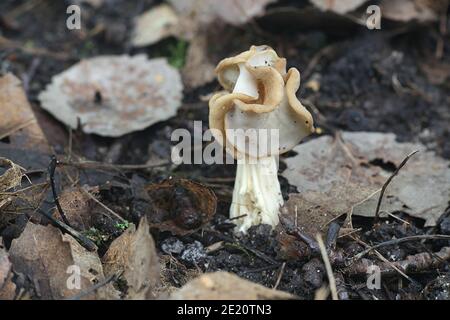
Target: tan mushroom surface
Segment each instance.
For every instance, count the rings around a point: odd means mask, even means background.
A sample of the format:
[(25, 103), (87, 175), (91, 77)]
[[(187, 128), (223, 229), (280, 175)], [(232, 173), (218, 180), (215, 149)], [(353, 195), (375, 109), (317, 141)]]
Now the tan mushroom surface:
[(237, 173), (230, 214), (232, 218), (245, 215), (245, 217), (237, 219), (238, 230), (245, 232), (251, 225), (265, 223), (275, 226), (278, 222), (278, 211), (283, 201), (277, 176), (277, 156), (290, 150), (314, 130), (312, 116), (297, 98), (296, 93), (300, 85), (300, 72), (295, 68), (290, 68), (286, 73), (286, 60), (278, 56), (274, 50), (267, 46), (252, 46), (249, 50), (221, 61), (216, 68), (219, 82), (226, 90), (216, 93), (210, 100), (209, 105), (210, 109), (209, 120), (213, 135), (238, 161)]
[(144, 55), (129, 56), (122, 55), (120, 56), (101, 56), (83, 60), (60, 74), (53, 77), (52, 81), (39, 96), (42, 108), (48, 111), (58, 119), (72, 128), (77, 128), (79, 118), (84, 132), (106, 136), (117, 137), (134, 131), (141, 130), (157, 122), (165, 120), (175, 115), (178, 108), (181, 104), (183, 86), (178, 71), (169, 65), (164, 57), (150, 60)]

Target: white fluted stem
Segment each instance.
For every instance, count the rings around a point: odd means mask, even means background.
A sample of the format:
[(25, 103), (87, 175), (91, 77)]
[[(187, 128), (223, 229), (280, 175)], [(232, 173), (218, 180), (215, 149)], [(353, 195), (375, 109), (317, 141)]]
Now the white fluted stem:
[(244, 215), (246, 215), (233, 221), (237, 224), (236, 231), (246, 232), (251, 226), (264, 223), (275, 227), (279, 221), (278, 213), (283, 201), (277, 174), (277, 164), (276, 157), (269, 157), (260, 159), (253, 159), (253, 163), (248, 161), (238, 162), (232, 204), (230, 210), (230, 218), (235, 218)]

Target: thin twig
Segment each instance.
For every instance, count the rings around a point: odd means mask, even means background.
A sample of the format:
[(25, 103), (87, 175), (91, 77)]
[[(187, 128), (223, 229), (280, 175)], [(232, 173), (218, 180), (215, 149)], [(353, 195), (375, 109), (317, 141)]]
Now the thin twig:
[(67, 218), (60, 204), (58, 196), (56, 190), (54, 177), (55, 173), (56, 165), (57, 167), (58, 162), (55, 155), (54, 154), (51, 158), (50, 165), (49, 163), (48, 170), (49, 176), (53, 197), (59, 213), (64, 223), (70, 226), (70, 223)]
[(93, 241), (92, 241), (84, 235), (74, 229), (60, 220), (54, 218), (51, 214), (46, 212), (43, 210), (39, 208), (35, 211), (43, 215), (52, 222), (55, 226), (59, 228), (63, 231), (71, 235), (79, 241), (81, 245), (90, 251), (94, 251), (97, 250), (97, 247)]
[(100, 288), (106, 285), (111, 282), (115, 281), (118, 277), (118, 275), (116, 274), (112, 274), (103, 280), (92, 286), (85, 291), (78, 294), (65, 300), (79, 300), (86, 296), (87, 296), (94, 292)]
[(425, 239), (427, 240), (434, 239), (450, 240), (450, 235), (442, 235), (438, 234), (436, 235), (421, 235), (409, 236), (397, 239), (395, 239), (379, 243), (370, 247), (363, 251), (355, 255), (351, 260), (355, 261), (361, 258), (373, 250), (384, 246), (395, 245), (405, 242), (414, 241)]
[(324, 262), (328, 277), (331, 294), (333, 300), (339, 300), (337, 292), (336, 283), (335, 279), (331, 265), (325, 245), (322, 239), (320, 234), (316, 234), (316, 240), (319, 246), (322, 257), (323, 262)]
[(399, 173), (400, 170), (414, 154), (415, 154), (420, 150), (415, 150), (404, 158), (404, 159), (401, 163), (397, 168), (387, 180), (382, 187), (378, 201), (375, 213), (375, 221), (376, 223), (379, 219), (379, 213), (382, 201), (385, 191), (387, 187), (395, 176)]
[(170, 162), (163, 162), (156, 164), (139, 164), (135, 165), (131, 164), (112, 164), (90, 161), (77, 162), (67, 161), (61, 161), (57, 164), (67, 166), (71, 166), (82, 169), (104, 169), (121, 170), (119, 169), (126, 170), (136, 170), (152, 168), (157, 167), (162, 167), (170, 164)]
[(93, 196), (90, 192), (83, 187), (80, 189), (91, 199), (98, 204), (108, 212), (118, 219), (123, 222), (128, 222), (128, 221), (115, 212), (100, 201)]
[(273, 285), (273, 289), (277, 289), (277, 288), (279, 285), (281, 281), (284, 271), (286, 265), (286, 261), (285, 263), (284, 261), (281, 267), (274, 286)]

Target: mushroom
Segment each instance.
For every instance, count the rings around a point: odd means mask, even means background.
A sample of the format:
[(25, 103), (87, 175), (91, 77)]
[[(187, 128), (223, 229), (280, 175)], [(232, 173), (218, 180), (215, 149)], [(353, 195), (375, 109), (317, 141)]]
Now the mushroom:
[(248, 50), (236, 56), (224, 59), (217, 65), (216, 72), (220, 83), (225, 90), (217, 93), (209, 100), (209, 117), (210, 127), (213, 135), (237, 161), (237, 169), (232, 202), (230, 210), (230, 218), (235, 218), (237, 232), (245, 232), (253, 225), (264, 223), (274, 227), (279, 223), (278, 212), (283, 203), (277, 172), (278, 155), (290, 150), (306, 136), (314, 132), (312, 116), (295, 96), (300, 84), (300, 72), (295, 68), (290, 68), (286, 73), (286, 60), (279, 57), (273, 49), (267, 46), (253, 46)]

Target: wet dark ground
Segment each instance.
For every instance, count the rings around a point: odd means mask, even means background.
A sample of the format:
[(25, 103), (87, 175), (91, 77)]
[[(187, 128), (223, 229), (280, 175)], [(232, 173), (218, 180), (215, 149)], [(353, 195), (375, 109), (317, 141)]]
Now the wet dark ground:
[[(267, 43), (275, 48), (302, 72), (301, 99), (314, 115), (316, 126), (323, 129), (323, 134), (331, 134), (337, 130), (394, 132), (400, 141), (419, 141), (444, 158), (450, 158), (450, 100), (448, 80), (438, 83), (423, 69), (436, 63), (435, 52), (437, 40), (432, 31), (436, 26), (393, 26), (386, 30), (374, 31), (359, 27), (345, 34), (315, 29), (307, 29), (292, 33), (280, 30), (275, 33), (263, 18), (260, 22), (263, 33), (247, 28), (244, 35), (233, 37), (235, 43), (215, 47), (225, 57), (245, 49), (252, 43)], [(273, 232), (265, 225), (253, 227), (245, 237), (234, 237), (231, 231), (232, 225), (226, 220), (233, 186), (235, 166), (205, 165), (183, 165), (176, 168), (169, 166), (158, 169), (135, 172), (99, 174), (95, 170), (81, 177), (81, 183), (100, 185), (112, 180), (125, 184), (118, 192), (106, 187), (101, 199), (116, 211), (134, 222), (139, 198), (134, 191), (150, 183), (155, 183), (171, 177), (192, 179), (210, 187), (218, 198), (217, 213), (211, 222), (191, 235), (179, 236), (153, 229), (156, 242), (161, 254), (173, 256), (184, 268), (169, 270), (167, 278), (170, 285), (181, 286), (187, 279), (182, 270), (188, 269), (205, 271), (226, 270), (273, 288), (281, 272), (278, 289), (294, 293), (305, 299), (312, 299), (316, 290), (328, 281), (320, 256), (307, 251), (304, 243), (284, 234), (281, 227)], [(37, 95), (55, 75), (81, 59), (101, 54), (146, 53), (151, 57), (170, 55), (170, 47), (178, 40), (169, 39), (144, 49), (134, 50), (127, 43), (132, 18), (160, 1), (110, 1), (100, 10), (86, 8), (85, 26), (87, 31), (80, 33), (66, 32), (65, 1), (46, 1), (12, 19), (8, 13), (24, 1), (2, 1), (0, 8), (1, 35), (31, 47), (45, 48), (48, 53), (34, 54), (17, 48), (0, 50), (0, 73), (12, 72), (23, 79), (28, 96), (47, 138), (57, 154), (64, 156), (68, 149), (69, 134), (65, 127), (39, 108)], [(185, 91), (184, 103), (175, 117), (144, 130), (114, 139), (73, 132), (72, 152), (93, 160), (115, 163), (140, 164), (152, 159), (168, 159), (170, 155), (170, 135), (174, 128), (186, 128), (193, 133), (193, 120), (203, 120), (203, 130), (207, 129), (208, 108), (201, 96), (212, 92), (219, 86), (215, 82), (194, 90)], [(412, 282), (397, 274), (388, 276), (381, 290), (369, 290), (365, 285), (366, 275), (342, 275), (343, 285), (350, 299), (445, 299), (449, 299), (449, 266), (445, 264), (440, 270), (433, 269), (410, 275), (416, 282)], [(423, 221), (411, 218), (399, 212), (397, 216), (409, 221), (410, 226), (391, 218), (374, 225), (372, 220), (361, 218), (354, 221), (354, 226), (363, 228), (358, 237), (363, 241), (372, 244), (402, 237), (426, 233), (429, 229), (423, 227)], [(450, 245), (450, 241), (432, 241), (421, 245), (405, 243), (380, 248), (380, 253), (396, 261), (427, 250), (438, 251), (441, 247)], [(348, 238), (341, 238), (336, 244), (349, 256), (363, 250), (363, 246)], [(95, 228), (115, 238), (117, 230), (106, 219), (94, 222)], [(443, 216), (434, 233), (450, 234), (450, 217)], [(450, 63), (450, 45), (447, 41), (439, 63)], [(297, 190), (280, 177), (284, 196)], [(320, 90), (315, 91), (311, 81), (320, 78)], [(224, 245), (212, 252), (207, 248), (221, 241)], [(319, 52), (325, 52), (315, 64), (310, 64)], [(102, 32), (89, 33), (100, 25), (105, 26)], [(230, 28), (230, 34), (242, 34), (241, 30)], [(54, 57), (53, 52), (59, 52), (63, 57)], [(111, 239), (99, 249), (104, 251)], [(0, 233), (8, 241), (4, 228)]]

